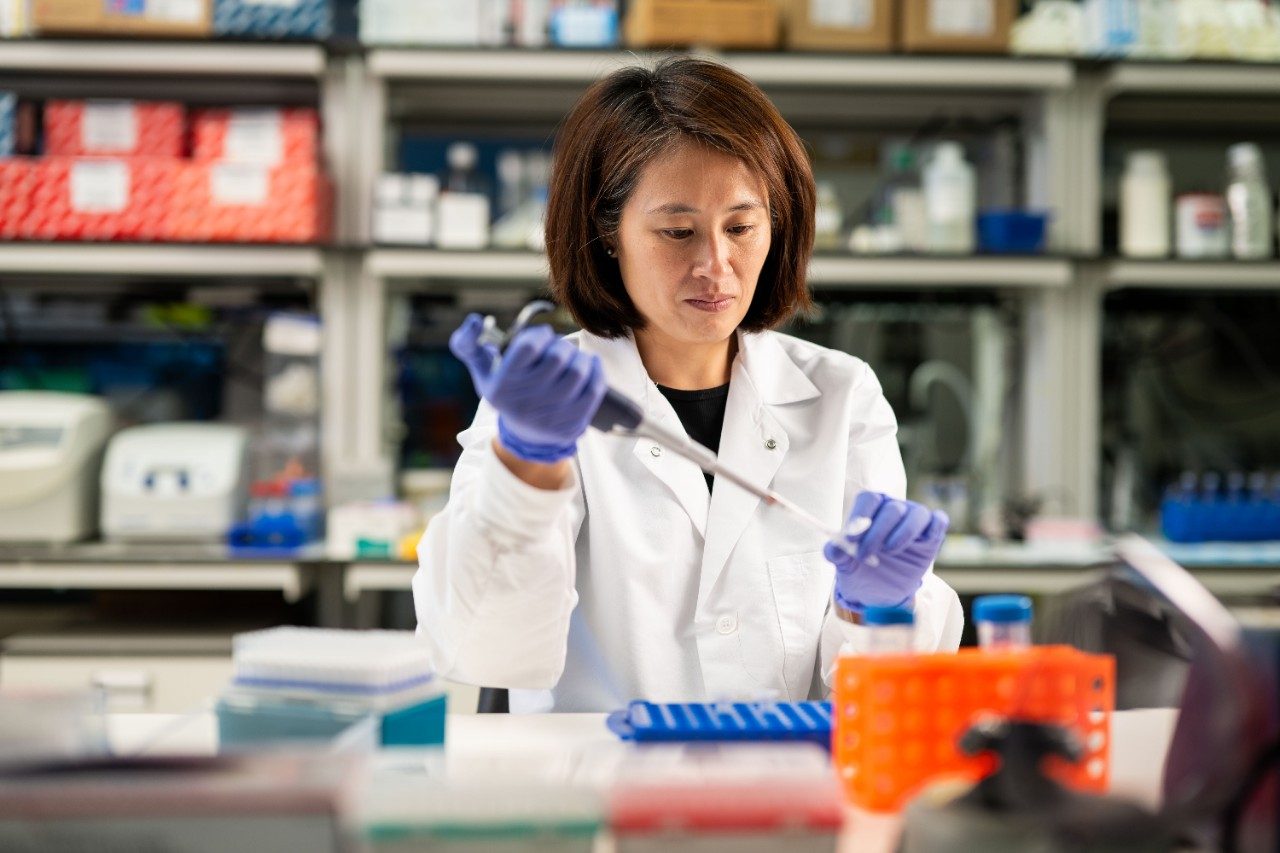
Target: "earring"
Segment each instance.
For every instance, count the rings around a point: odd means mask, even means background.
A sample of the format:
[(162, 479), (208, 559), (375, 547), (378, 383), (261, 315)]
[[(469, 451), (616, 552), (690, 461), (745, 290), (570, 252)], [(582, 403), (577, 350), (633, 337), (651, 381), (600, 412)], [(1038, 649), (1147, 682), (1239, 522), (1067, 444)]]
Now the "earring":
[(606, 249), (606, 254), (610, 257), (616, 257), (616, 250), (611, 247)]

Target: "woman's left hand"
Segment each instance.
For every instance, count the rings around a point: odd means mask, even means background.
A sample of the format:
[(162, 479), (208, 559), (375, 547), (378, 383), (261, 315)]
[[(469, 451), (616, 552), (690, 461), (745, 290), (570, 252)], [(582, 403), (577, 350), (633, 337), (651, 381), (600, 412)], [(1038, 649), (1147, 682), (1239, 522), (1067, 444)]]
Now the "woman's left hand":
[(858, 613), (869, 606), (908, 606), (941, 548), (949, 523), (947, 515), (941, 511), (934, 511), (916, 502), (894, 499), (879, 493), (864, 491), (858, 495), (842, 535), (846, 543), (855, 546), (853, 556), (834, 542), (827, 543), (823, 554), (836, 566), (835, 597), (840, 606)]

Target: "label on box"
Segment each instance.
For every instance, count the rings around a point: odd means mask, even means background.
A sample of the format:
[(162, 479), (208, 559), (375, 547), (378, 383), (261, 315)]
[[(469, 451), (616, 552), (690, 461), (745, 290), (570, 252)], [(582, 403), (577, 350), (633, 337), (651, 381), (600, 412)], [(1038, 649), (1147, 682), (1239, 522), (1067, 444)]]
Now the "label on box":
[(83, 213), (117, 213), (123, 211), (128, 203), (130, 191), (130, 172), (126, 163), (118, 161), (80, 161), (73, 164), (70, 177), (70, 205), (75, 211)]
[(995, 0), (929, 0), (929, 30), (936, 36), (988, 37), (995, 33)]
[(809, 0), (809, 20), (813, 26), (861, 29), (869, 28), (875, 24), (874, 0)]
[(133, 152), (137, 145), (138, 129), (136, 110), (130, 101), (88, 101), (84, 106), (81, 129), (83, 150), (91, 152)]
[(187, 24), (200, 24), (204, 18), (204, 5), (202, 0), (148, 0), (148, 11), (151, 17), (168, 22)]
[(221, 163), (210, 166), (210, 198), (215, 205), (228, 206), (260, 206), (266, 203), (269, 191), (269, 168), (263, 165), (242, 163)]
[(276, 165), (283, 159), (284, 145), (280, 111), (271, 109), (258, 110), (237, 110), (232, 112), (227, 126), (223, 154), (223, 160)]

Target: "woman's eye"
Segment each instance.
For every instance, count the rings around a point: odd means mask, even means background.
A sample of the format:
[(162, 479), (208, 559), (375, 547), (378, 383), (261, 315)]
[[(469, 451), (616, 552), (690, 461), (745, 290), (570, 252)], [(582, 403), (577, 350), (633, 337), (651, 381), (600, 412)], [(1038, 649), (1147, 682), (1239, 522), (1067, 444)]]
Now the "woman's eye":
[(742, 224), (738, 225), (732, 226), (728, 229), (732, 234), (739, 235), (743, 235), (749, 233), (754, 229), (754, 225), (750, 224)]
[(662, 232), (664, 235), (673, 239), (682, 240), (687, 238), (693, 234), (692, 229), (663, 229)]

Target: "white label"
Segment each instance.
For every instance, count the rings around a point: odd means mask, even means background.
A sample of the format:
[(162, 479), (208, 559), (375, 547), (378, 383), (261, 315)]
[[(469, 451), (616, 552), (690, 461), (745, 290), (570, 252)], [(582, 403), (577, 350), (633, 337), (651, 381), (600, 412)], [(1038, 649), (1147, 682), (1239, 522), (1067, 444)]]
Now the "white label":
[(865, 29), (874, 25), (874, 0), (809, 0), (809, 19), (814, 26)]
[(70, 179), (71, 206), (75, 211), (83, 213), (119, 213), (127, 207), (130, 191), (130, 175), (128, 165), (118, 161), (81, 161), (73, 164)]
[(224, 143), (223, 160), (275, 165), (283, 160), (283, 134), (281, 124), (281, 113), (277, 110), (267, 109), (263, 110), (237, 110), (232, 112), (228, 124)]
[(204, 6), (201, 0), (148, 0), (147, 8), (149, 16), (161, 20), (175, 23), (190, 24), (200, 24), (204, 17)]
[(224, 163), (212, 166), (210, 172), (210, 195), (214, 204), (225, 206), (261, 206), (268, 200), (269, 168), (261, 165), (238, 163)]
[(995, 30), (995, 0), (929, 0), (929, 30), (936, 35), (984, 37), (993, 35)]
[(446, 192), (440, 196), (438, 203), (437, 242), (441, 248), (477, 249), (485, 248), (489, 240), (489, 201), (486, 195)]
[(81, 132), (84, 151), (107, 153), (130, 153), (136, 148), (138, 132), (136, 111), (132, 103), (115, 101), (88, 101), (84, 107)]

